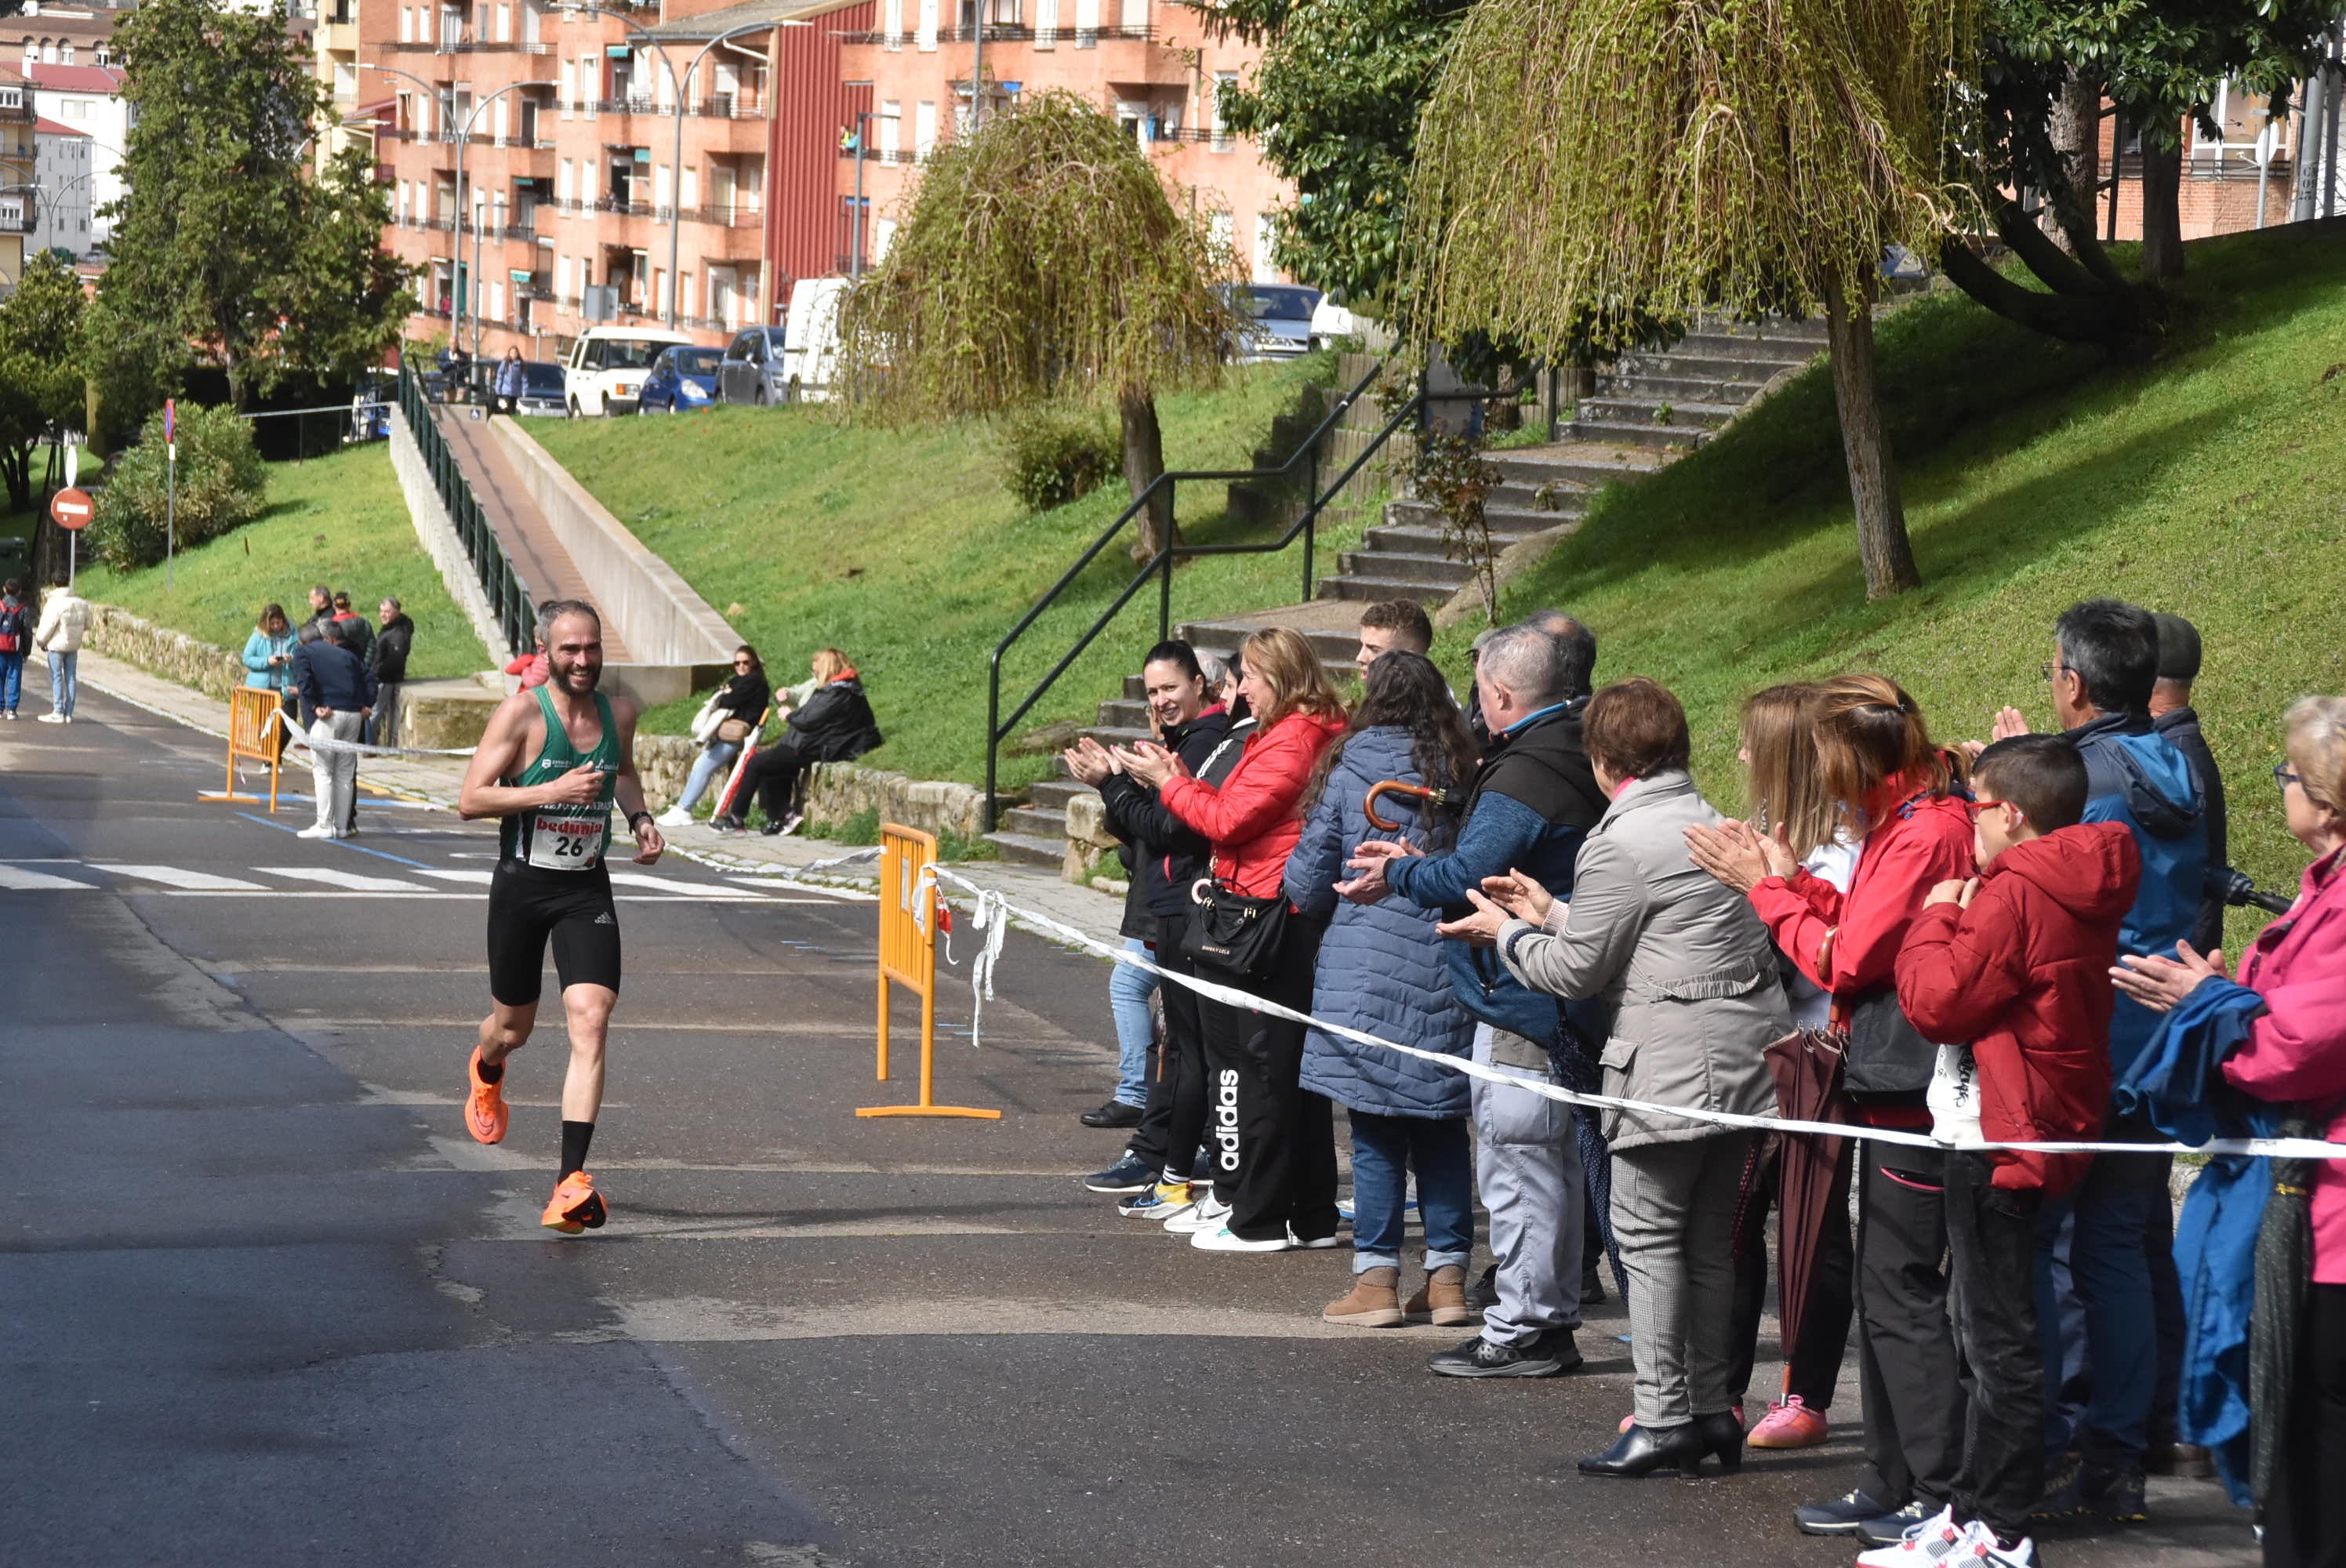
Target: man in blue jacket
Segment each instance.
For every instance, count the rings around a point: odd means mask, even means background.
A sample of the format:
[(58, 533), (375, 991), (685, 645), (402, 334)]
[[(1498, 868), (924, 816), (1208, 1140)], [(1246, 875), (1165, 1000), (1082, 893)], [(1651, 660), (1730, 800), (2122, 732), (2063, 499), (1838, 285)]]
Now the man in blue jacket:
[(357, 745), (376, 696), (376, 680), (348, 646), (339, 623), (329, 622), (321, 637), (298, 651), (294, 666), (301, 694), (312, 715), (309, 733), (317, 816), (314, 825), (299, 832), (301, 838), (344, 838), (353, 832), (357, 752), (347, 748)]
[[(1596, 642), (1579, 623), (1557, 616), (1553, 632), (1528, 621), (1494, 634), (1481, 647), (1474, 685), (1492, 740), (1466, 797), (1458, 842), (1448, 854), (1430, 856), (1399, 844), (1371, 841), (1349, 865), (1357, 875), (1336, 891), (1366, 902), (1391, 894), (1455, 918), (1470, 910), (1465, 895), (1486, 877), (1519, 869), (1568, 899), (1578, 845), (1606, 808), (1581, 742), (1580, 718), (1590, 692)], [(1455, 1377), (1547, 1377), (1576, 1367), (1586, 1188), (1568, 1105), (1476, 1079), (1471, 1087), (1478, 1178), (1497, 1265), (1496, 1297), (1478, 1337), (1431, 1359), (1433, 1370)], [(1489, 949), (1453, 942), (1449, 949), (1452, 982), (1464, 1006), (1478, 1019), (1474, 1060), (1539, 1084), (1556, 1083), (1548, 1048), (1561, 1026), (1558, 1003), (1515, 982)]]
[[(2168, 1155), (2102, 1155), (2074, 1195), (2044, 1207), (2039, 1233), (2039, 1313), (2048, 1369), (2068, 1364), (2051, 1278), (2063, 1219), (2074, 1211), (2068, 1262), (2080, 1306), (2091, 1390), (2076, 1434), (2081, 1462), (2060, 1471), (2039, 1516), (2097, 1514), (2121, 1522), (2144, 1520), (2144, 1459), (2157, 1376), (2157, 1289), (2175, 1290), (2173, 1271), (2152, 1269), (2147, 1248), (2171, 1201)], [(2119, 954), (2174, 954), (2200, 916), (2208, 859), (2208, 827), (2202, 793), (2188, 758), (2154, 728), (2149, 709), (2159, 665), (2158, 628), (2151, 612), (2115, 599), (2076, 604), (2056, 622), (2055, 660), (2045, 667), (2057, 719), (2086, 761), (2090, 792), (2085, 820), (2125, 822), (2132, 831), (2143, 867), (2139, 892), (2121, 927)], [(2157, 1016), (2120, 992), (2109, 1029), (2114, 1081), (2123, 1086), (2157, 1029)], [(2121, 1093), (2115, 1097), (2106, 1134), (2114, 1142), (2157, 1142), (2156, 1131)], [(2015, 711), (1999, 716), (1998, 734), (2025, 727)]]

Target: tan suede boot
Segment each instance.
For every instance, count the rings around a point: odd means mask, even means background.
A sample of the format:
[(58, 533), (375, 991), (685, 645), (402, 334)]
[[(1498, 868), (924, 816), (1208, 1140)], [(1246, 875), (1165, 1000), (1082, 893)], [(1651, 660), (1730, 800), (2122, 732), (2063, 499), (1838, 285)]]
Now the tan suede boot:
[(1351, 1293), (1323, 1308), (1322, 1319), (1328, 1322), (1363, 1328), (1386, 1328), (1399, 1326), (1405, 1321), (1398, 1302), (1398, 1268), (1387, 1267), (1372, 1268), (1355, 1276)]
[(1464, 1268), (1447, 1264), (1431, 1271), (1418, 1292), (1412, 1296), (1402, 1309), (1408, 1321), (1427, 1322), (1442, 1327), (1463, 1326), (1478, 1319), (1465, 1302)]

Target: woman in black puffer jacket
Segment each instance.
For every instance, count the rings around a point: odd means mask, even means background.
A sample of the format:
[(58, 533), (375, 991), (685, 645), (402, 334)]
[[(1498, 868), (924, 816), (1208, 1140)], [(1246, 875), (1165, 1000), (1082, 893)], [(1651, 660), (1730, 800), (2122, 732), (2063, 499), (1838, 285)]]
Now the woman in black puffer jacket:
[(760, 831), (770, 835), (794, 832), (804, 819), (791, 805), (801, 773), (807, 763), (852, 760), (883, 743), (856, 671), (841, 650), (823, 647), (811, 657), (814, 690), (801, 708), (787, 715), (784, 737), (752, 757), (744, 768), (734, 815), (711, 821), (720, 831), (745, 831), (741, 803), (754, 787), (767, 820)]

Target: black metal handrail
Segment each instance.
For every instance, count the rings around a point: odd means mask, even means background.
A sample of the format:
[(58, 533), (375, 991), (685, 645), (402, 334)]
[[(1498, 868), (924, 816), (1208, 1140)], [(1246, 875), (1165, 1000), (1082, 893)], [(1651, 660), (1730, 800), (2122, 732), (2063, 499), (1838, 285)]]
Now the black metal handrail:
[[(1168, 472), (1158, 478), (1106, 528), (996, 645), (990, 658), (984, 809), (987, 831), (996, 826), (999, 749), (1003, 741), (1152, 577), (1158, 583), (1158, 641), (1169, 636), (1172, 568), (1177, 559), (1198, 556), (1277, 553), (1303, 538), (1301, 599), (1313, 597), (1316, 524), (1321, 514), (1422, 405), (1423, 392), (1414, 392), (1331, 484), (1320, 484), (1320, 448), (1330, 432), (1385, 371), (1382, 362), (1340, 400), (1285, 462), (1272, 468)], [(1219, 483), (1290, 478), (1299, 467), (1308, 468), (1307, 500), (1300, 516), (1276, 539), (1247, 545), (1169, 545), (1161, 546), (1077, 640), (1005, 718), (1001, 714), (1003, 659), (1008, 651), (1084, 572), (1162, 493), (1168, 517), (1181, 481)]]
[(517, 655), (533, 649), (536, 628), (536, 600), (503, 549), (468, 481), (442, 435), (421, 382), (403, 351), (399, 364), (398, 396), (402, 412), (421, 452), (443, 504), (473, 565), (511, 652)]

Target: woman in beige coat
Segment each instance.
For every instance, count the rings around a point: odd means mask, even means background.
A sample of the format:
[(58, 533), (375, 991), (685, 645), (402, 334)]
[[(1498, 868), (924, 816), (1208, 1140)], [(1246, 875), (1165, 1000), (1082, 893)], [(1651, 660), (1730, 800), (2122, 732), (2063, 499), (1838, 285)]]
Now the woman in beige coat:
[[(1521, 875), (1488, 880), (1475, 914), (1443, 932), (1494, 942), (1505, 965), (1526, 985), (1566, 999), (1598, 999), (1611, 1017), (1601, 1055), (1606, 1095), (1668, 1106), (1759, 1115), (1773, 1108), (1763, 1050), (1791, 1029), (1770, 938), (1748, 902), (1689, 860), (1683, 830), (1720, 820), (1688, 777), (1689, 738), (1682, 707), (1653, 681), (1630, 679), (1596, 693), (1584, 718), (1585, 742), (1599, 784), (1613, 802), (1579, 850), (1571, 903), (1563, 904)], [(1740, 1466), (1744, 1431), (1730, 1409), (1732, 1227), (1739, 1182), (1756, 1134), (1669, 1112), (1606, 1109), (1602, 1114), (1614, 1160), (1612, 1217), (1627, 1279), (1636, 1383), (1634, 1420), (1608, 1452), (1579, 1461), (1586, 1474), (1636, 1477), (1670, 1467), (1691, 1476), (1709, 1453), (1729, 1471)]]

